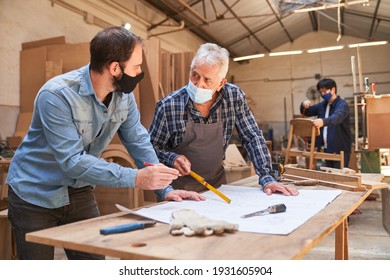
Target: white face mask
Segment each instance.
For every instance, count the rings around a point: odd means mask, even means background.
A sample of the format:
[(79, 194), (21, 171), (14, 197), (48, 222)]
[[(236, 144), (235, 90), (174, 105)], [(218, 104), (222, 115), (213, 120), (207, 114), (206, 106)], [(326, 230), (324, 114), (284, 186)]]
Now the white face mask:
[(202, 104), (212, 99), (212, 94), (213, 96), (214, 89), (205, 89), (196, 87), (190, 80), (187, 86), (187, 91), (191, 100), (196, 103), (198, 104)]

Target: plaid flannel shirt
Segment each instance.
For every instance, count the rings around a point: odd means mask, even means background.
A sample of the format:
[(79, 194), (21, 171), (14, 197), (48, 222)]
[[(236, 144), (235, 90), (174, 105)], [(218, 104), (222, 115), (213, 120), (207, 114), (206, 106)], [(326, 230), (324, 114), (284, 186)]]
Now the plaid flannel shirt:
[(259, 184), (263, 187), (272, 182), (276, 181), (277, 176), (276, 172), (272, 169), (270, 156), (261, 130), (259, 129), (254, 117), (247, 104), (245, 94), (238, 86), (228, 83), (220, 90), (216, 101), (211, 107), (209, 116), (205, 118), (196, 108), (193, 103), (189, 98), (187, 91), (187, 87), (185, 86), (162, 99), (156, 104), (155, 114), (149, 130), (151, 141), (155, 149), (160, 162), (172, 167), (175, 160), (179, 155), (172, 151), (183, 142), (188, 118), (188, 109), (192, 118), (195, 123), (214, 123), (218, 121), (218, 108), (220, 108), (224, 135), (223, 143), (224, 153), (228, 146), (235, 127), (242, 144), (254, 166), (256, 172), (259, 177)]

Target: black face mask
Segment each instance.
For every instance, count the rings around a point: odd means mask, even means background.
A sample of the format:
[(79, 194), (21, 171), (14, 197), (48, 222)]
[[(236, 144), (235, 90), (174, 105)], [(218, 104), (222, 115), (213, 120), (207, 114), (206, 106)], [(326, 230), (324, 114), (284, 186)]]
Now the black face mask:
[(134, 77), (132, 77), (128, 75), (122, 70), (122, 76), (120, 80), (118, 80), (115, 76), (114, 78), (116, 82), (118, 91), (119, 90), (126, 94), (130, 93), (134, 90), (138, 83), (142, 80), (144, 76), (144, 72), (142, 72), (138, 75)]

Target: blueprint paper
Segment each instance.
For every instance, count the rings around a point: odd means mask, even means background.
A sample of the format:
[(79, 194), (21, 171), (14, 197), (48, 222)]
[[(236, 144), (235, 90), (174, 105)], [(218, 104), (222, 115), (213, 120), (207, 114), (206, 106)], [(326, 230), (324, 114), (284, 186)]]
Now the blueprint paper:
[[(198, 213), (212, 219), (224, 220), (231, 223), (235, 223), (239, 225), (238, 231), (271, 234), (288, 235), (311, 218), (342, 193), (342, 190), (299, 190), (299, 196), (286, 196), (279, 194), (273, 194), (269, 196), (258, 188), (250, 187), (227, 185), (223, 185), (218, 189), (232, 200), (230, 205), (210, 191), (204, 193), (206, 200), (201, 202), (186, 200), (179, 202), (169, 202), (145, 208), (135, 211), (139, 215), (165, 223), (170, 223), (170, 216), (173, 211), (181, 209), (192, 209)], [(287, 210), (283, 213), (271, 214), (243, 219), (240, 216), (268, 208), (270, 205), (285, 203)]]

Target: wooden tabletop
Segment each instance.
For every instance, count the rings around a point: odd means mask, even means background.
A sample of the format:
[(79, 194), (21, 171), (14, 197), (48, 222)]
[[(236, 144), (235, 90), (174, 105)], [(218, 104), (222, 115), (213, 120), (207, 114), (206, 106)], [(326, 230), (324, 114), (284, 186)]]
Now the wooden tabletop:
[[(125, 259), (197, 259), (201, 260), (234, 259), (276, 259), (280, 260), (291, 259), (300, 259), (321, 241), (336, 229), (342, 226), (341, 230), (336, 230), (336, 235), (341, 232), (343, 240), (347, 238), (347, 228), (346, 224), (347, 218), (364, 200), (373, 190), (368, 190), (360, 192), (345, 191), (321, 211), (296, 230), (287, 236), (242, 232), (231, 233), (220, 236), (197, 237), (173, 236), (169, 233), (169, 225), (159, 223), (154, 227), (126, 233), (107, 235), (100, 235), (99, 230), (110, 226), (127, 223), (140, 219), (130, 214), (118, 213), (103, 216), (75, 223), (34, 232), (26, 235), (27, 241), (93, 253)], [(258, 176), (253, 176), (233, 183), (236, 185), (247, 186), (258, 186)], [(348, 245), (343, 242), (339, 246), (336, 239), (336, 250), (344, 250)], [(343, 253), (340, 258), (344, 258)]]

